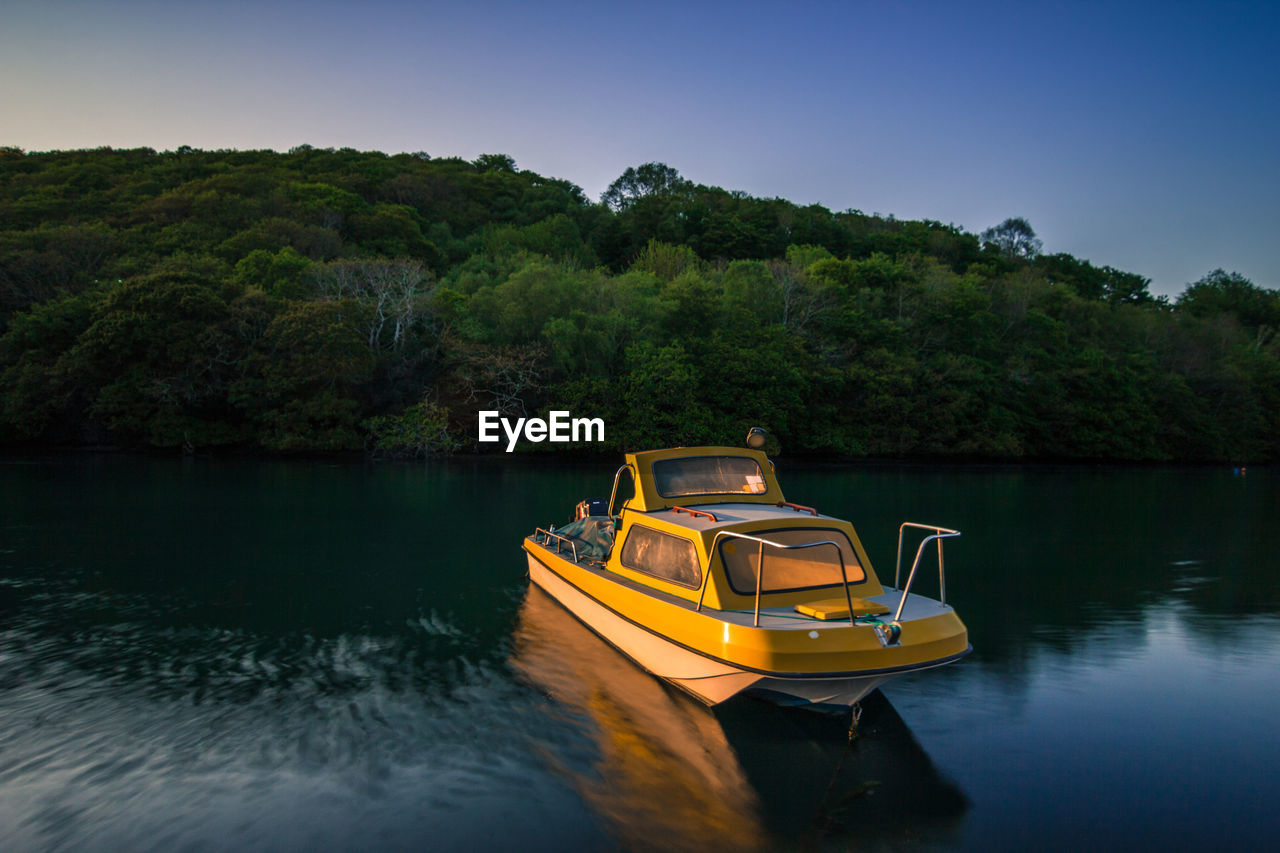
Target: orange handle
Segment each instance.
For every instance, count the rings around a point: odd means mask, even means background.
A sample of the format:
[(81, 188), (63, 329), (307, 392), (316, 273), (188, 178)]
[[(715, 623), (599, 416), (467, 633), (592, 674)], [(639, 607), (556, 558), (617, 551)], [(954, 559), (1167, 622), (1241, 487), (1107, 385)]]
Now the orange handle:
[(712, 512), (703, 511), (676, 506), (672, 506), (672, 511), (677, 514), (681, 512), (689, 513), (692, 516), (705, 516), (713, 522), (718, 522), (717, 518)]
[(815, 517), (819, 515), (818, 511), (814, 508), (793, 503), (785, 501), (780, 501), (775, 506), (782, 507), (788, 507), (798, 511), (808, 511)]

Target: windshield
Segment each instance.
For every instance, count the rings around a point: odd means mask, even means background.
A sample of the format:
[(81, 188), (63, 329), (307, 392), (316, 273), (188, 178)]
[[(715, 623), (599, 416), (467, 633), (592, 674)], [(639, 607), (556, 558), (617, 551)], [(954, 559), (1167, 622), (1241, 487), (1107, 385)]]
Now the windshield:
[(652, 468), (654, 479), (659, 495), (666, 498), (688, 496), (720, 494), (763, 494), (767, 489), (763, 473), (755, 460), (749, 457), (731, 456), (698, 456), (663, 460), (654, 462)]

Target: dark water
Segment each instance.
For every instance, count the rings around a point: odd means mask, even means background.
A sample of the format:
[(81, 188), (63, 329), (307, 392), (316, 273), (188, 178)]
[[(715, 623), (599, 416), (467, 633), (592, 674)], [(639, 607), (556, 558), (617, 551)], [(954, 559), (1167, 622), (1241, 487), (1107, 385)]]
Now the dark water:
[(536, 523), (562, 520), (578, 498), (608, 493), (614, 466), (556, 467), (486, 460), (381, 467), (94, 457), (0, 462), (0, 850), (1043, 849), (1274, 848), (1280, 837), (1280, 487), (1268, 470), (1065, 469), (779, 468), (787, 497), (855, 520), (881, 575), (891, 575), (897, 523), (908, 519), (959, 527), (965, 535), (947, 546), (948, 597), (968, 624), (975, 653), (955, 666), (897, 681), (867, 703), (859, 736), (851, 745), (841, 721), (744, 699), (710, 712), (636, 670), (527, 583), (518, 539)]

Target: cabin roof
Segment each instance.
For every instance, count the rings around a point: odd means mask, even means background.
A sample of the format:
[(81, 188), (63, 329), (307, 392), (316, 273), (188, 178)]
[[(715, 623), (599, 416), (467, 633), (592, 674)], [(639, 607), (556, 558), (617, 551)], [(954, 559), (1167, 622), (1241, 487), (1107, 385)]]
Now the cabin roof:
[(797, 526), (790, 523), (795, 521), (808, 522), (818, 527), (824, 522), (839, 522), (838, 518), (821, 514), (815, 517), (807, 511), (800, 512), (792, 508), (753, 503), (722, 502), (697, 505), (698, 512), (708, 512), (715, 516), (715, 522), (703, 516), (670, 510), (659, 510), (646, 513), (651, 516), (659, 516), (666, 522), (696, 531), (730, 529), (739, 525), (763, 521), (787, 522), (787, 526)]

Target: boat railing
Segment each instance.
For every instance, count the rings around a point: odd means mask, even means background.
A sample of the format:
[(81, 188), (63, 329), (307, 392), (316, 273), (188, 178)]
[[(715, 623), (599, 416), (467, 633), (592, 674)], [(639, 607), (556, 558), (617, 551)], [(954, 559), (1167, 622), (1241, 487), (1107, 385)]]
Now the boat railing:
[(614, 518), (614, 514), (613, 509), (620, 482), (620, 478), (624, 471), (630, 472), (633, 488), (636, 489), (636, 474), (631, 464), (628, 463), (621, 466), (616, 473), (607, 510), (609, 517)]
[(542, 535), (543, 537), (542, 544), (549, 544), (550, 540), (556, 540), (556, 554), (561, 553), (562, 546), (566, 544), (571, 547), (574, 561), (578, 562), (578, 555), (575, 541), (569, 537), (564, 536), (548, 529), (540, 528), (535, 528), (534, 541), (538, 541), (537, 536)]
[[(767, 546), (781, 550), (797, 550), (825, 546), (830, 546), (834, 548), (840, 563), (842, 579), (851, 626), (856, 619), (853, 610), (846, 565), (840, 545), (831, 539), (806, 543), (786, 544), (746, 534), (729, 531), (719, 531), (712, 541), (711, 552), (715, 554), (722, 538), (730, 538), (741, 539), (758, 543), (757, 576), (754, 606), (753, 627), (759, 627), (760, 607), (765, 564), (764, 549)], [(701, 610), (709, 580), (704, 577), (696, 611)]]
[(926, 546), (931, 542), (937, 542), (937, 555), (939, 575), (939, 603), (945, 606), (945, 572), (943, 554), (943, 540), (961, 536), (960, 531), (933, 525), (905, 522), (899, 528), (897, 556), (895, 564), (895, 575), (894, 588), (899, 587), (903, 541), (906, 528), (933, 531), (933, 534), (923, 538), (919, 545), (904, 587), (894, 619), (895, 623), (899, 621), (909, 594), (910, 589), (923, 555)]

